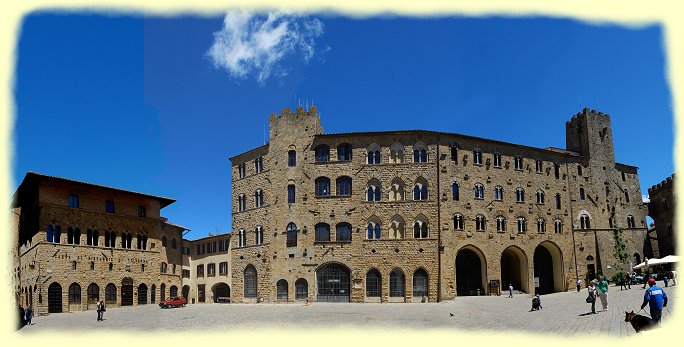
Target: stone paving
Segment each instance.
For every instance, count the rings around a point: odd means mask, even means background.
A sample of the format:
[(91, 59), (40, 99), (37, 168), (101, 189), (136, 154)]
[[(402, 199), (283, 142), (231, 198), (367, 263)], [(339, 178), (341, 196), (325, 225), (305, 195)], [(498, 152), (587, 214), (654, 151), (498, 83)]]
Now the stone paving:
[[(608, 295), (609, 299), (608, 309), (600, 312), (600, 300), (596, 303), (598, 314), (590, 314), (590, 305), (586, 303), (587, 289), (542, 295), (542, 310), (530, 312), (532, 296), (525, 294), (515, 294), (513, 298), (508, 298), (507, 292), (499, 296), (462, 297), (449, 301), (437, 303), (385, 303), (381, 304), (313, 303), (309, 306), (298, 304), (190, 304), (183, 308), (161, 309), (155, 304), (107, 309), (104, 322), (96, 322), (96, 311), (53, 314), (34, 318), (34, 325), (26, 326), (20, 330), (21, 334), (43, 331), (96, 331), (100, 329), (132, 331), (169, 329), (179, 331), (241, 331), (251, 327), (304, 328), (352, 327), (363, 328), (441, 329), (473, 331), (524, 332), (578, 336), (628, 336), (636, 334), (628, 323), (624, 322), (624, 311), (638, 311), (644, 295), (640, 284), (628, 290), (620, 290), (618, 286), (610, 286)], [(676, 287), (664, 288), (670, 300), (668, 308), (663, 314), (663, 322), (667, 330), (677, 302)]]

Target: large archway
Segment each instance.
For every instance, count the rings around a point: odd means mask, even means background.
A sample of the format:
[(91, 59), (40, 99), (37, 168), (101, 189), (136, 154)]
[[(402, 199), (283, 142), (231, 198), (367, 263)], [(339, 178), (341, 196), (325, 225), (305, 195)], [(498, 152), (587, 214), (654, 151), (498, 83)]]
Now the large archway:
[(539, 284), (535, 289), (535, 294), (546, 294), (556, 292), (563, 291), (562, 254), (558, 246), (551, 242), (546, 241), (541, 243), (536, 247), (533, 260), (534, 266), (534, 278), (538, 278)]
[(138, 305), (142, 305), (147, 304), (147, 297), (148, 291), (147, 286), (143, 283), (141, 283), (138, 288)]
[(516, 246), (510, 246), (502, 252), (501, 259), (501, 286), (504, 291), (508, 289), (509, 284), (513, 286), (513, 288), (525, 292), (529, 292), (527, 257), (522, 249)]
[(60, 284), (54, 281), (48, 288), (48, 313), (58, 313), (62, 312), (62, 288)]
[(322, 302), (350, 302), (350, 270), (344, 265), (336, 263), (330, 263), (321, 266), (316, 272), (317, 278), (317, 301)]
[[(230, 287), (226, 283), (220, 282), (213, 285), (211, 289), (213, 296), (213, 300), (215, 303), (222, 302), (229, 302), (230, 294)], [(185, 287), (183, 289), (185, 292)], [(187, 289), (189, 290), (189, 286)]]
[(189, 285), (184, 285), (182, 289), (182, 293), (184, 298), (188, 299), (189, 295), (190, 287)]
[(476, 295), (478, 289), (483, 290), (486, 279), (486, 262), (484, 256), (480, 250), (472, 246), (467, 246), (460, 249), (457, 254), (455, 262), (456, 276), (456, 296), (463, 296)]
[(121, 305), (124, 306), (128, 306), (133, 305), (133, 281), (132, 279), (127, 277), (122, 280), (121, 293)]

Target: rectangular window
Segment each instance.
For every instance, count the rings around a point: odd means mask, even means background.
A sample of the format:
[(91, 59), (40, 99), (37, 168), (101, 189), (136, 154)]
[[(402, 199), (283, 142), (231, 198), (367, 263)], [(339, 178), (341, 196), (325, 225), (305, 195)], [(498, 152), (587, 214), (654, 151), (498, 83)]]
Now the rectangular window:
[(76, 195), (69, 195), (68, 200), (68, 207), (71, 208), (79, 208), (79, 197)]
[(494, 155), (493, 166), (499, 168), (501, 167), (501, 155), (499, 153), (495, 153)]
[(115, 206), (113, 201), (111, 200), (107, 200), (106, 203), (105, 211), (108, 213), (115, 213)]
[(226, 262), (222, 262), (220, 263), (219, 264), (219, 275), (227, 275), (228, 271), (227, 272), (228, 267), (228, 263)]
[(457, 162), (458, 156), (458, 148), (456, 146), (452, 146), (454, 147), (451, 147), (451, 160), (454, 160), (452, 161)]
[(514, 164), (515, 170), (523, 170), (523, 161), (521, 157), (520, 156), (516, 156), (514, 160)]
[(288, 185), (288, 203), (295, 203), (295, 185)]
[(211, 264), (207, 264), (207, 276), (211, 276), (211, 277), (215, 276), (215, 263), (209, 263)]
[(543, 171), (543, 165), (541, 160), (536, 160), (535, 162), (536, 168), (536, 172), (538, 173), (542, 173)]
[(245, 164), (243, 163), (239, 164), (238, 165), (238, 175), (240, 179), (244, 178), (245, 176)]
[(255, 244), (258, 245), (262, 244), (263, 242), (263, 231), (262, 227), (257, 227), (256, 229), (256, 233)]
[(556, 179), (559, 179), (560, 175), (559, 169), (560, 167), (561, 166), (557, 163), (555, 163), (554, 166), (554, 174)]
[(288, 166), (292, 167), (295, 166), (296, 166), (296, 152), (295, 150), (292, 150), (288, 151)]
[(138, 217), (142, 218), (146, 218), (146, 211), (145, 207), (141, 206), (138, 206)]
[(190, 278), (190, 270), (184, 269), (182, 271), (182, 277), (185, 278)]
[(263, 168), (263, 159), (260, 157), (255, 160), (255, 172), (258, 173), (262, 172)]
[(203, 284), (199, 284), (198, 287), (198, 302), (205, 302), (205, 285)]
[(197, 268), (197, 277), (204, 277), (204, 266), (203, 264), (201, 265), (197, 265), (196, 270)]

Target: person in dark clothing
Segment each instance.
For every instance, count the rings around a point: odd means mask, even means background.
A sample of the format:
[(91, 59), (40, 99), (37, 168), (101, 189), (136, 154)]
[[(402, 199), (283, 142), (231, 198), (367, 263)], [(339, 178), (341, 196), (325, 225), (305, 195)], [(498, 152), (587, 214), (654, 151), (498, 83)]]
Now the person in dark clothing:
[(100, 300), (97, 305), (97, 311), (98, 315), (97, 317), (97, 321), (102, 321), (103, 319), (103, 314), (106, 310), (105, 303), (101, 300)]
[(32, 325), (33, 310), (32, 309), (31, 305), (29, 305), (25, 311), (25, 321), (27, 325)]
[(655, 279), (651, 278), (648, 281), (649, 289), (647, 289), (644, 296), (644, 300), (641, 306), (641, 309), (644, 309), (646, 305), (649, 305), (651, 318), (656, 321), (660, 322), (662, 314), (662, 309), (667, 306), (668, 299), (666, 293), (660, 287), (656, 285)]

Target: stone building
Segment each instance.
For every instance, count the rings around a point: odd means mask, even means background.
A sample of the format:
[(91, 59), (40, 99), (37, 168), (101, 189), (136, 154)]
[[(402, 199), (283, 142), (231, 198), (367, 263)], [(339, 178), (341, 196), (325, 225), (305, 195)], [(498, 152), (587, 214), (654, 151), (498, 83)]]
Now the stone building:
[(508, 283), (525, 292), (547, 293), (565, 290), (578, 279), (627, 270), (629, 261), (615, 258), (616, 239), (623, 243), (628, 257), (642, 257), (646, 235), (646, 208), (642, 202), (636, 167), (615, 162), (609, 115), (586, 109), (566, 122), (566, 149), (538, 148), (457, 134), (418, 130), (325, 134), (315, 107), (270, 115), (270, 143), (232, 157), (232, 225), (235, 235), (231, 240), (232, 296), (234, 302), (274, 301), (289, 302), (309, 298), (320, 301), (386, 302), (406, 302), (439, 301), (508, 287)]
[(658, 243), (658, 254), (660, 258), (670, 255), (676, 254), (676, 239), (673, 232), (675, 207), (674, 184), (675, 175), (673, 174), (665, 180), (658, 184), (651, 187), (648, 191), (649, 195), (648, 214), (655, 221), (655, 227)]
[(170, 223), (160, 215), (160, 210), (176, 200), (62, 178), (28, 172), (13, 197), (12, 210), (19, 220), (14, 226), (16, 253), (18, 301), (24, 305), (32, 305), (36, 314), (95, 309), (97, 301), (104, 300), (109, 307), (155, 303), (160, 299), (176, 293), (181, 284), (181, 259), (182, 233), (186, 228)]
[(231, 295), (231, 285), (230, 244), (231, 234), (219, 234), (195, 240), (183, 240), (183, 285), (182, 294), (192, 303), (229, 302)]

